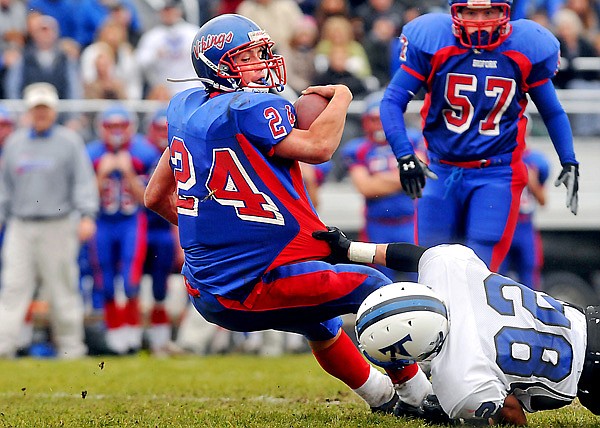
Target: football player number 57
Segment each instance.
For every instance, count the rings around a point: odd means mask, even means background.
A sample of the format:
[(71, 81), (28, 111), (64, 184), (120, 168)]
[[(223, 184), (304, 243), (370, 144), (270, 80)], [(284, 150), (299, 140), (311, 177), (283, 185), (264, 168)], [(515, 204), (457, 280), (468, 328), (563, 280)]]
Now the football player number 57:
[[(443, 110), (444, 119), (449, 130), (460, 134), (470, 129), (474, 114), (474, 107), (467, 94), (477, 92), (477, 76), (468, 74), (448, 73), (446, 83), (446, 101), (453, 108)], [(494, 136), (499, 135), (499, 124), (502, 116), (512, 101), (516, 91), (516, 82), (512, 79), (491, 76), (487, 76), (485, 83), (485, 97), (495, 98), (494, 104), (484, 120), (480, 121), (478, 130), (481, 135)]]
[(206, 195), (202, 200), (193, 194), (205, 193), (198, 189), (193, 189), (197, 182), (192, 157), (183, 140), (175, 137), (171, 144), (171, 159), (177, 183), (178, 202), (177, 209), (180, 215), (197, 216), (199, 203), (210, 200), (215, 201), (221, 205), (231, 207), (235, 210), (237, 217), (242, 220), (280, 225), (284, 225), (284, 219), (278, 207), (268, 195), (260, 191), (242, 164), (234, 151), (228, 148), (214, 149), (210, 171), (205, 184), (206, 190)]

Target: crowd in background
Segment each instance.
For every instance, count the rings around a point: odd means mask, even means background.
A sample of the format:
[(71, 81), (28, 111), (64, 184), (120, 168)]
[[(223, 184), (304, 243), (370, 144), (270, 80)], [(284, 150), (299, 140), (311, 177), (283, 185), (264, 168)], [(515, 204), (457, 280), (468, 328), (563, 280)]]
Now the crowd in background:
[[(195, 82), (170, 82), (166, 79), (184, 79), (196, 76), (190, 60), (190, 44), (200, 25), (212, 17), (224, 13), (238, 13), (250, 18), (267, 31), (276, 43), (275, 50), (285, 57), (289, 89), (292, 99), (307, 86), (340, 83), (347, 85), (359, 100), (385, 88), (397, 66), (396, 42), (404, 24), (423, 13), (448, 11), (446, 0), (417, 1), (413, 0), (221, 0), (199, 1), (199, 16), (186, 16), (184, 4), (174, 0), (155, 1), (155, 25), (146, 25), (137, 3), (131, 0), (0, 0), (0, 99), (23, 99), (25, 87), (38, 82), (52, 83), (60, 99), (117, 100), (154, 100), (166, 103), (174, 93), (199, 83)], [(600, 88), (600, 68), (595, 60), (600, 52), (600, 2), (591, 0), (514, 0), (513, 18), (528, 17), (548, 27), (560, 41), (562, 57), (561, 68), (554, 81), (559, 89)], [(233, 347), (258, 353), (261, 346), (273, 346), (273, 350), (306, 350), (296, 337), (236, 335), (204, 325), (200, 319), (168, 320), (174, 325), (189, 325), (186, 331), (204, 332), (202, 337), (183, 337), (178, 344), (198, 352), (223, 352)], [(98, 315), (104, 321), (102, 298), (91, 296), (103, 272), (91, 263), (88, 254), (93, 245), (84, 245), (80, 261), (81, 273), (95, 284), (82, 290), (88, 299), (88, 318)], [(57, 120), (78, 133), (88, 146), (95, 140), (103, 139), (96, 114), (62, 113)], [(0, 110), (0, 131), (29, 126), (32, 120), (30, 112), (11, 112)], [(132, 132), (144, 140), (152, 139), (152, 120), (151, 116), (131, 118), (136, 127)], [(160, 149), (145, 161), (144, 167), (135, 169), (137, 180), (146, 181), (160, 153)], [(169, 273), (178, 272), (181, 261), (177, 254), (169, 254)], [(142, 348), (139, 341), (130, 348), (97, 348), (119, 354)], [(145, 318), (167, 319), (151, 310)], [(177, 346), (159, 348), (161, 352), (178, 352)], [(180, 316), (193, 312), (190, 317), (198, 317), (195, 311), (181, 311)], [(351, 138), (364, 132), (358, 128)], [(95, 330), (87, 330), (89, 340)], [(27, 350), (32, 340), (22, 344)]]
[[(441, 0), (418, 1), (382, 0), (355, 1), (343, 0), (272, 0), (200, 1), (199, 16), (185, 17), (183, 3), (175, 0), (156, 1), (155, 21), (145, 26), (135, 0), (0, 0), (0, 98), (19, 99), (25, 86), (38, 80), (47, 81), (57, 87), (61, 99), (167, 99), (175, 92), (196, 83), (168, 83), (166, 78), (179, 79), (194, 77), (189, 57), (189, 43), (199, 26), (216, 14), (235, 12), (250, 18), (267, 31), (276, 43), (275, 50), (286, 58), (289, 87), (297, 92), (311, 84), (346, 83), (358, 99), (386, 86), (396, 66), (395, 43), (403, 25), (423, 13), (448, 11), (447, 1)], [(536, 20), (553, 31), (561, 43), (561, 70), (554, 83), (560, 88), (582, 87), (587, 82), (597, 83), (600, 78), (596, 63), (582, 61), (578, 58), (597, 58), (600, 47), (599, 25), (600, 5), (595, 0), (514, 0), (513, 15)]]

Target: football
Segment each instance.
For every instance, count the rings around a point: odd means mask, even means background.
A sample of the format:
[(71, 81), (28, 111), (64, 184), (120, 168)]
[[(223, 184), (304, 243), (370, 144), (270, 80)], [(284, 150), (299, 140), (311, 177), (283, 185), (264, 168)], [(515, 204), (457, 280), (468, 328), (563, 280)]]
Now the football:
[(298, 129), (307, 130), (318, 116), (319, 116), (329, 103), (329, 99), (315, 93), (300, 96), (294, 104), (296, 111), (296, 126)]

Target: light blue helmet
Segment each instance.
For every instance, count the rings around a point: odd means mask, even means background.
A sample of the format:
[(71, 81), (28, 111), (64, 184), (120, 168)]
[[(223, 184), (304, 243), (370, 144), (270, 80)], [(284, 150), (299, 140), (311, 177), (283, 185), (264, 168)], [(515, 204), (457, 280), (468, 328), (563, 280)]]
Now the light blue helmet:
[[(197, 33), (193, 41), (191, 51), (193, 66), (200, 80), (210, 89), (225, 91), (236, 91), (245, 88), (267, 90), (272, 87), (282, 91), (286, 81), (286, 73), (283, 57), (273, 54), (272, 49), (274, 43), (267, 33), (251, 20), (240, 15), (234, 14), (225, 14), (212, 19), (203, 25)], [(261, 60), (253, 63), (245, 63), (243, 71), (262, 70), (267, 70), (266, 77), (262, 83), (247, 82), (242, 79), (242, 70), (234, 63), (233, 56), (242, 52), (256, 47), (263, 49)]]

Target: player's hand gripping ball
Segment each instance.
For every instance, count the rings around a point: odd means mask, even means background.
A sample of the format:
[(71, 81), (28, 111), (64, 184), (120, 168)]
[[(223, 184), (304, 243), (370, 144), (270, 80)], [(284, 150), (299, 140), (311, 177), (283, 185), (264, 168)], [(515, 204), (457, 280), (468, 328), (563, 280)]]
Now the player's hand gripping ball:
[(320, 115), (329, 103), (329, 99), (315, 93), (312, 93), (300, 96), (294, 104), (296, 111), (296, 128), (303, 130), (307, 130), (318, 116)]

